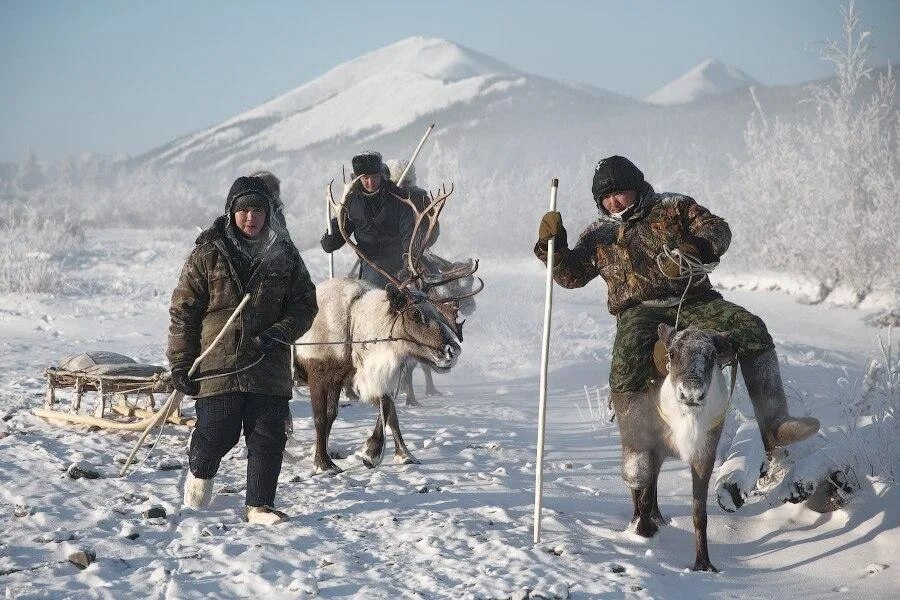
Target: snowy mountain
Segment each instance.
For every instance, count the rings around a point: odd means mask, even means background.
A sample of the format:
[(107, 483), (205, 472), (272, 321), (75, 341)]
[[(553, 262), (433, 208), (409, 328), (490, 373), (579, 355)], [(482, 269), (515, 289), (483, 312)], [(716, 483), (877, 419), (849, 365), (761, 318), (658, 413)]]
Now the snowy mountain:
[[(116, 166), (116, 188), (71, 192), (74, 204), (85, 196), (110, 198), (95, 203), (88, 218), (129, 224), (158, 221), (177, 207), (178, 219), (202, 227), (221, 210), (221, 201), (234, 178), (264, 167), (281, 177), (289, 227), (302, 249), (314, 247), (321, 234), (323, 189), (330, 179), (339, 181), (352, 156), (363, 149), (377, 149), (387, 158), (408, 157), (430, 122), (438, 125), (416, 163), (419, 185), (433, 188), (443, 182), (456, 183), (453, 201), (445, 214), (465, 236), (443, 235), (438, 250), (453, 256), (518, 252), (544, 210), (543, 192), (552, 177), (559, 177), (561, 202), (567, 207), (567, 229), (580, 232), (597, 214), (590, 193), (593, 165), (602, 157), (620, 153), (634, 159), (657, 188), (694, 194), (720, 214), (731, 215), (732, 195), (712, 192), (708, 178), (693, 178), (692, 172), (729, 173), (732, 157), (742, 156), (744, 127), (756, 107), (744, 88), (681, 104), (660, 107), (592, 86), (533, 75), (447, 40), (413, 37), (340, 64), (317, 78), (209, 128), (194, 132)], [(789, 117), (810, 107), (796, 102), (805, 92), (799, 86), (759, 87), (756, 95), (770, 118)]]
[(757, 86), (761, 84), (738, 68), (723, 63), (714, 59), (707, 59), (674, 80), (663, 86), (645, 98), (646, 102), (664, 106), (687, 103), (702, 97), (721, 94), (750, 86)]
[[(632, 100), (588, 86), (563, 84), (527, 75), (495, 59), (442, 39), (412, 37), (342, 64), (315, 79), (213, 127), (183, 137), (138, 158), (139, 162), (159, 167), (198, 164), (208, 167), (241, 165), (257, 159), (296, 153), (321, 144), (358, 146), (398, 132), (420, 121), (437, 118), (443, 130), (462, 118), (470, 122), (473, 114), (490, 114), (489, 105), (514, 97), (535, 99), (529, 115), (542, 106), (551, 109), (555, 104), (578, 105), (595, 113), (596, 104), (637, 104)], [(412, 137), (420, 135), (418, 126)]]

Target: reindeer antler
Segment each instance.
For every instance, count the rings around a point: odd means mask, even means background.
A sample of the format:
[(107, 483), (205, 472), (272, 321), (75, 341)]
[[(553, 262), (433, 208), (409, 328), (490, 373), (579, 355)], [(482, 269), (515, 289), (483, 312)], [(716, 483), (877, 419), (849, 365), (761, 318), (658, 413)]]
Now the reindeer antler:
[(340, 203), (336, 203), (333, 198), (332, 189), (333, 179), (328, 183), (327, 190), (328, 197), (337, 217), (337, 221), (339, 230), (346, 243), (355, 251), (359, 258), (401, 289), (406, 286), (408, 282), (401, 283), (397, 278), (386, 271), (379, 266), (362, 252), (358, 245), (354, 243), (346, 232), (346, 199), (348, 194), (353, 187), (359, 180), (362, 176), (357, 176), (346, 186), (341, 198)]
[[(421, 262), (421, 257), (431, 237), (447, 198), (453, 193), (454, 186), (451, 182), (449, 189), (442, 185), (437, 196), (433, 193), (429, 192), (431, 202), (421, 211), (414, 204), (411, 191), (407, 197), (395, 196), (408, 205), (413, 212), (415, 219), (407, 255), (407, 263), (410, 275), (403, 285), (407, 286), (418, 280), (424, 278), (418, 266)], [(428, 223), (425, 235), (417, 239), (417, 236), (424, 220)]]
[(479, 259), (470, 259), (469, 263), (458, 263), (445, 270), (439, 270), (438, 275), (429, 277), (427, 274), (423, 279), (423, 290), (427, 291), (429, 289), (450, 283), (454, 281), (468, 277), (472, 275), (478, 270), (479, 264)]

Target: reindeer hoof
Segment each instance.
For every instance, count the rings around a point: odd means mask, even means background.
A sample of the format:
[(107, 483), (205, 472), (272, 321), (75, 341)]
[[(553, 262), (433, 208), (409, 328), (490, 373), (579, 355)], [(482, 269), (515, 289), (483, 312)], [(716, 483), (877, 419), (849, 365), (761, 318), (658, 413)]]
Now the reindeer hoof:
[(394, 459), (395, 464), (421, 464), (421, 461), (409, 453), (404, 454), (395, 454)]
[(422, 406), (420, 402), (414, 398), (407, 398), (406, 401), (405, 406), (411, 407), (415, 407)]
[(669, 525), (670, 523), (668, 519), (660, 513), (655, 513), (650, 517), (653, 523), (660, 527)]
[(330, 466), (326, 465), (316, 465), (314, 472), (314, 475), (324, 475), (331, 476), (336, 475), (344, 471), (332, 462)]
[(439, 397), (444, 396), (444, 393), (435, 388), (426, 388), (425, 392), (424, 393), (426, 397)]
[(658, 526), (651, 520), (638, 519), (636, 523), (635, 532), (639, 536), (647, 538), (651, 538), (658, 532)]
[(701, 571), (718, 573), (719, 572), (717, 568), (713, 566), (709, 560), (697, 559), (692, 569), (694, 571)]
[(383, 459), (383, 450), (376, 454), (367, 450), (365, 451), (360, 450), (355, 455), (361, 460), (366, 468), (373, 469), (379, 466)]

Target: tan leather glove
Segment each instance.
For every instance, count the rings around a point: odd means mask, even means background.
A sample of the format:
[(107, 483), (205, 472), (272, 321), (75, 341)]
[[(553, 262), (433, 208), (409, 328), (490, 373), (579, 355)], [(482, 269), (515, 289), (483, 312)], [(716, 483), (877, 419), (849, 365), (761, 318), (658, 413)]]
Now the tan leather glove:
[[(676, 261), (666, 258), (662, 263), (661, 269), (664, 275), (670, 279), (677, 279), (681, 274), (681, 270), (680, 266)], [(678, 252), (683, 256), (687, 256), (700, 261), (700, 252), (696, 244), (686, 241), (680, 244), (677, 248)]]
[(556, 239), (555, 244), (561, 245), (566, 243), (566, 231), (562, 223), (561, 214), (557, 211), (550, 211), (544, 215), (540, 223), (538, 236), (540, 243), (545, 244), (551, 239)]

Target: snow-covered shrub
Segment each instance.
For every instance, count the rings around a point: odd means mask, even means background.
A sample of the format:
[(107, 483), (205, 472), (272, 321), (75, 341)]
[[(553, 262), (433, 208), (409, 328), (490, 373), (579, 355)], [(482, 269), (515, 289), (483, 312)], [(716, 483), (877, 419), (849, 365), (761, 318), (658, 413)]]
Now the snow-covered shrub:
[(900, 341), (893, 347), (892, 330), (888, 329), (887, 342), (878, 337), (881, 356), (868, 362), (864, 377), (851, 387), (845, 379), (840, 382), (850, 389), (850, 398), (844, 405), (846, 424), (838, 430), (847, 447), (850, 465), (859, 473), (889, 483), (895, 482), (896, 471), (900, 466), (900, 447), (897, 440), (900, 430), (897, 421), (897, 411), (900, 392)]
[(585, 384), (584, 389), (585, 399), (583, 404), (579, 403), (574, 404), (582, 422), (586, 423), (594, 430), (604, 429), (613, 426), (615, 412), (610, 401), (609, 390), (608, 386), (603, 386), (601, 394), (601, 387), (595, 386), (590, 388)]
[(809, 274), (832, 286), (840, 284), (850, 286), (859, 300), (876, 287), (900, 288), (900, 213), (898, 209), (900, 168), (897, 143), (900, 138), (900, 116), (895, 106), (895, 80), (890, 70), (873, 78), (869, 65), (869, 32), (859, 32), (859, 14), (852, 5), (843, 11), (844, 43), (829, 42), (821, 56), (835, 66), (835, 82), (811, 85), (807, 100), (815, 109), (812, 116), (795, 122), (769, 121), (760, 105), (745, 130), (747, 158), (735, 162), (728, 193), (741, 200), (735, 207), (740, 235), (735, 237), (735, 253), (747, 257), (759, 267)]
[(79, 221), (65, 214), (47, 214), (31, 206), (16, 205), (6, 209), (0, 220), (0, 236), (4, 241), (0, 254), (0, 292), (58, 292), (64, 280), (64, 261), (84, 240)]

